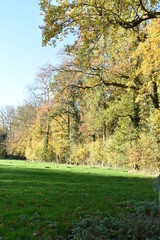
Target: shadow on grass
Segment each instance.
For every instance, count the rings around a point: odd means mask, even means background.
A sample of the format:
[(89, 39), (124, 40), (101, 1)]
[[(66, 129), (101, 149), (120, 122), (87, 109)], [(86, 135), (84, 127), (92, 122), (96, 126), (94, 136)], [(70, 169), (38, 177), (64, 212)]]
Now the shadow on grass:
[(152, 199), (156, 197), (156, 195), (153, 191), (153, 187), (154, 179), (147, 177), (138, 177), (134, 175), (123, 173), (119, 175), (118, 170), (117, 173), (114, 170), (112, 176), (112, 170), (106, 170), (106, 175), (100, 175), (101, 170), (99, 168), (97, 173), (89, 172), (74, 172), (74, 168), (70, 168), (65, 170), (57, 169), (43, 169), (33, 168), (35, 169), (27, 168), (15, 168), (11, 165), (2, 165), (0, 168), (0, 181), (2, 185), (2, 189), (9, 191), (15, 188), (20, 191), (28, 186), (34, 188), (36, 194), (37, 190), (42, 190), (46, 192), (48, 188), (52, 188), (51, 193), (56, 187), (56, 191), (57, 192), (53, 193), (58, 195), (58, 186), (64, 186), (63, 193), (72, 192), (73, 194), (73, 198), (74, 200), (74, 195), (81, 191), (88, 194), (88, 198), (90, 198), (89, 194), (94, 195), (99, 199), (99, 197), (106, 198), (111, 195), (114, 196), (115, 201), (118, 201), (122, 198), (139, 200)]
[[(65, 227), (67, 222), (73, 221), (91, 215), (98, 213), (102, 214), (104, 216), (110, 215), (117, 216), (123, 211), (128, 211), (128, 204), (120, 204), (124, 202), (149, 201), (155, 200), (158, 196), (152, 191), (154, 180), (153, 178), (132, 175), (131, 174), (118, 171), (99, 169), (69, 167), (48, 165), (36, 165), (44, 168), (42, 169), (33, 167), (24, 162), (24, 164), (15, 166), (13, 162), (5, 164), (4, 160), (2, 165), (0, 163), (0, 200), (1, 204), (0, 213), (0, 235), (8, 238), (5, 239), (20, 239), (27, 234), (32, 237), (26, 239), (41, 239), (35, 237), (38, 227), (41, 230), (43, 224), (46, 233), (50, 227), (52, 232), (54, 222), (57, 222)], [(48, 169), (45, 167), (51, 167)]]

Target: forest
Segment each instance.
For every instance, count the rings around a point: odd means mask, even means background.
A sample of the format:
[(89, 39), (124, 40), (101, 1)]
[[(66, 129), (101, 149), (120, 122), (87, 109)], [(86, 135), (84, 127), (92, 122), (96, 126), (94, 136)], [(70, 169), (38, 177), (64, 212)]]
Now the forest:
[(73, 1), (61, 0), (56, 3), (48, 0), (40, 0), (40, 6), (44, 24), (41, 28), (43, 45), (50, 45), (54, 47), (58, 42), (68, 37), (72, 39), (71, 44), (65, 46), (61, 63), (58, 67), (51, 64), (41, 66), (32, 85), (28, 87), (28, 96), (25, 103), (16, 107), (12, 106), (0, 107), (0, 155), (7, 158), (26, 159), (32, 161), (63, 163), (79, 165), (100, 166), (147, 171), (158, 172), (160, 165), (160, 105), (159, 101), (160, 91), (160, 13), (158, 1), (147, 0), (126, 1), (122, 0), (108, 1), (99, 0)]

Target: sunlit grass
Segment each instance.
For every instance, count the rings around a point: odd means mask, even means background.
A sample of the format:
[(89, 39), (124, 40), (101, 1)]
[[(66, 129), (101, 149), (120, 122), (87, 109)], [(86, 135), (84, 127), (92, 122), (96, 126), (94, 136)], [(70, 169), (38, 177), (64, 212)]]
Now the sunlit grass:
[(63, 165), (57, 165), (49, 163), (31, 163), (23, 161), (0, 160), (0, 238), (5, 239), (54, 239), (55, 228), (60, 228), (60, 232), (65, 231), (69, 223), (88, 215), (93, 215), (100, 212), (103, 216), (110, 215), (118, 216), (120, 212), (128, 210), (122, 208), (120, 203), (126, 201), (143, 201), (141, 200), (151, 201), (156, 200), (157, 197), (152, 188), (153, 187), (154, 179), (148, 176), (133, 174), (121, 171), (84, 167), (79, 167)]

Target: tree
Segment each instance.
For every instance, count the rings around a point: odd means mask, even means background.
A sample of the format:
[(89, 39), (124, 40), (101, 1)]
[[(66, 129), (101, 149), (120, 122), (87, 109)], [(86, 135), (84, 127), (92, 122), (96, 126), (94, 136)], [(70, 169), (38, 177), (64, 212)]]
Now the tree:
[(54, 94), (55, 90), (53, 88), (53, 74), (49, 71), (47, 66), (41, 68), (37, 74), (36, 79), (33, 85), (28, 88), (29, 92), (30, 95), (33, 103), (36, 108), (37, 115), (38, 115), (36, 119), (38, 119), (40, 127), (40, 136), (42, 133), (42, 128), (45, 128), (45, 136), (43, 140), (44, 140), (42, 146), (43, 144), (41, 151), (43, 152), (43, 156), (44, 160), (47, 160), (49, 142), (50, 132), (50, 122), (49, 117), (52, 106), (52, 103), (54, 98)]
[(29, 130), (35, 119), (35, 109), (32, 105), (28, 104), (24, 104), (26, 105), (20, 106), (16, 107), (18, 108), (8, 107), (1, 109), (0, 116), (1, 121), (0, 124), (3, 130), (3, 147), (4, 155), (12, 157), (17, 157), (24, 158), (25, 156), (25, 148), (26, 150), (28, 140), (30, 135)]
[(159, 4), (159, 0), (128, 0), (130, 1), (122, 0), (107, 1), (103, 0), (88, 0), (84, 1), (78, 0), (74, 1), (66, 0), (62, 0), (55, 4), (53, 4), (51, 0), (40, 0), (40, 5), (42, 13), (44, 16), (44, 23), (45, 25), (41, 27), (42, 31), (43, 39), (43, 44), (45, 45), (48, 43), (55, 44), (57, 40), (58, 40), (69, 34), (70, 32), (76, 35), (83, 36), (93, 42), (98, 39), (102, 36), (107, 36), (110, 27), (116, 27), (120, 26), (126, 29), (129, 28), (133, 28), (137, 26), (141, 23), (151, 19), (158, 18), (160, 17)]
[(1, 125), (0, 127), (0, 157), (3, 157), (1, 156), (5, 157), (5, 152), (6, 146), (5, 142), (6, 138), (6, 134), (5, 130)]
[(139, 66), (136, 71), (137, 76), (141, 76), (142, 80), (143, 78), (143, 83), (141, 89), (141, 93), (139, 96), (138, 101), (141, 101), (145, 97), (148, 102), (149, 104), (150, 102), (150, 113), (152, 125), (152, 127), (156, 133), (155, 134), (158, 142), (159, 142), (160, 136), (160, 130), (159, 123), (160, 115), (159, 94), (160, 88), (159, 90), (160, 79), (159, 75), (160, 71), (160, 63), (159, 59), (160, 51), (159, 44), (160, 46), (160, 19), (157, 19), (153, 21), (144, 29), (145, 34), (146, 32), (147, 37), (145, 41), (140, 43), (135, 53), (136, 56), (140, 59), (140, 63)]

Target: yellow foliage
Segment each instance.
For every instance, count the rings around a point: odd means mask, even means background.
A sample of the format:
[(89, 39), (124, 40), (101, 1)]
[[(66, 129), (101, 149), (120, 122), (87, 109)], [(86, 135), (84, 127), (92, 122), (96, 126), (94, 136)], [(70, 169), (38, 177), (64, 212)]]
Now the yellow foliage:
[(157, 75), (156, 73), (158, 73), (160, 69), (160, 19), (157, 19), (150, 22), (150, 23), (144, 30), (147, 35), (147, 37), (145, 41), (140, 43), (136, 51), (136, 56), (141, 56), (142, 60), (141, 67), (141, 72), (145, 75), (150, 75), (153, 73)]

